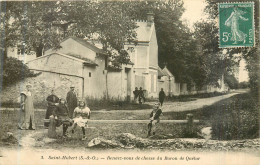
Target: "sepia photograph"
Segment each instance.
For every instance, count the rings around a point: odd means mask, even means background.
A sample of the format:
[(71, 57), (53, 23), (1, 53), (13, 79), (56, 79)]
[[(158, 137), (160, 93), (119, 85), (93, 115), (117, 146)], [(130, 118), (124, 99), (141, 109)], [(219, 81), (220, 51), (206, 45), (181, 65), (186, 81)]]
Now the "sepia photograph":
[(69, 165), (92, 164), (134, 164), (138, 165), (145, 164), (155, 165), (166, 164), (193, 165), (260, 165), (260, 116), (259, 81), (260, 71), (259, 0), (98, 0), (72, 1), (66, 0), (4, 1), (0, 0), (0, 165), (44, 165), (65, 164)]

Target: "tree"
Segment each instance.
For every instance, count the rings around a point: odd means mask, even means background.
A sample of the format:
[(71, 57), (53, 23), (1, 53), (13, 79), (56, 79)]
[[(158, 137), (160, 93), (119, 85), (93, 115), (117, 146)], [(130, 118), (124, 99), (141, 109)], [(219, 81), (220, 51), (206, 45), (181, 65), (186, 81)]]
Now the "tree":
[[(111, 56), (114, 49), (120, 55), (124, 48), (123, 45), (126, 40), (131, 41), (135, 38), (136, 35), (134, 30), (136, 27), (134, 21), (129, 18), (123, 9), (119, 7), (117, 3), (113, 2), (101, 2), (97, 3), (88, 1), (68, 2), (70, 1), (40, 1), (30, 1), (26, 2), (1, 2), (2, 16), (5, 21), (3, 25), (5, 30), (5, 34), (4, 39), (6, 48), (24, 44), (26, 52), (35, 51), (37, 56), (41, 56), (44, 50), (51, 48), (60, 48), (59, 42), (68, 36), (75, 36), (81, 38), (90, 37), (96, 34), (98, 41), (102, 43), (104, 51), (106, 51)], [(122, 61), (121, 62), (126, 63), (129, 61)]]
[(249, 87), (249, 82), (246, 82), (244, 81), (239, 83), (239, 87), (240, 89), (244, 89)]
[(230, 89), (237, 89), (239, 85), (239, 83), (237, 79), (236, 79), (234, 75), (230, 74), (228, 74), (228, 73), (224, 75), (224, 82), (228, 84), (226, 85), (228, 85)]
[[(251, 48), (240, 48), (229, 50), (227, 54), (229, 57), (233, 57), (235, 54), (240, 53), (245, 60), (247, 64), (247, 66), (246, 67), (249, 73), (249, 80), (251, 91), (255, 93), (255, 94), (259, 94), (259, 70), (260, 68), (259, 63), (260, 65), (259, 58), (259, 45), (259, 17), (259, 1), (257, 0), (253, 0), (253, 1), (255, 5), (255, 15), (257, 18), (255, 18), (255, 33), (256, 39), (255, 43), (256, 43), (255, 47)], [(213, 20), (217, 19), (218, 15), (218, 3), (225, 2), (227, 1), (223, 0), (206, 0), (207, 5), (205, 10), (209, 15), (209, 17)], [(235, 0), (231, 0), (228, 2), (248, 2), (245, 0), (238, 0), (240, 1)], [(217, 41), (217, 37), (213, 39)], [(217, 32), (215, 32), (215, 35), (217, 35)]]
[(219, 86), (218, 81), (221, 77), (223, 75), (227, 73), (232, 72), (233, 68), (233, 67), (238, 65), (240, 60), (239, 57), (233, 55), (230, 50), (226, 50), (224, 51), (218, 47), (218, 29), (214, 20), (208, 19), (210, 20), (199, 22), (197, 22), (194, 27), (195, 29), (194, 35), (200, 44), (199, 57), (200, 61), (201, 69), (199, 73), (202, 78), (200, 84), (201, 85), (209, 84)]
[[(174, 74), (176, 80), (180, 82), (184, 82), (189, 83), (193, 82), (195, 70), (199, 69), (196, 64), (199, 63), (199, 59), (196, 56), (197, 46), (196, 42), (187, 26), (181, 21), (181, 17), (184, 11), (183, 2), (182, 0), (171, 0), (167, 1), (152, 1), (130, 2), (126, 2), (122, 3), (123, 8), (127, 11), (132, 19), (141, 20), (146, 20), (147, 13), (154, 13), (154, 21), (156, 30), (157, 42), (158, 43), (159, 65), (161, 67), (167, 66), (170, 71)], [(194, 64), (194, 60), (196, 61)]]
[(3, 70), (4, 71), (0, 72), (0, 77), (2, 78), (3, 82), (3, 86), (4, 86), (15, 83), (16, 82), (22, 80), (27, 77), (32, 77), (37, 75), (35, 74), (29, 70), (29, 68), (19, 60), (15, 58), (11, 57), (9, 57), (4, 61), (3, 66)]

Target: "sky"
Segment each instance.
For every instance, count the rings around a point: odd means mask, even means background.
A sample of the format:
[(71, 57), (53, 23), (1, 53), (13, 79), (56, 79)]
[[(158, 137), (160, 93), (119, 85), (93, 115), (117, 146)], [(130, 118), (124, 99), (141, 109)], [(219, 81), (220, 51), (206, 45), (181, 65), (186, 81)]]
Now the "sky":
[(202, 19), (206, 19), (206, 16), (204, 12), (203, 11), (206, 5), (207, 4), (203, 1), (205, 0), (183, 0), (184, 2), (184, 8), (186, 9), (182, 17), (182, 19), (187, 21), (187, 22), (191, 29), (192, 27), (192, 25), (196, 22)]
[[(192, 27), (195, 22), (202, 20), (207, 18), (207, 16), (203, 11), (206, 5), (205, 1), (203, 0), (183, 0), (184, 2), (184, 8), (186, 9), (182, 17), (182, 21), (183, 19), (188, 25), (191, 29), (193, 29)], [(238, 80), (239, 82), (248, 81), (248, 73), (245, 68), (246, 64), (244, 60), (241, 60), (239, 70)]]

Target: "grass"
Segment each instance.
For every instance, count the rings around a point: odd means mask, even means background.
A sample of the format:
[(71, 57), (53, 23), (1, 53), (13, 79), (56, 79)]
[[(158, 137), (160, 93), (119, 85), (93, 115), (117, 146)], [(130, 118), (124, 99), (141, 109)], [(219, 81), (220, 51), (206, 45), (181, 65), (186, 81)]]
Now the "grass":
[(176, 96), (168, 97), (167, 101), (168, 100), (169, 101), (173, 101), (184, 102), (193, 101), (197, 99), (198, 98), (208, 98), (212, 97), (219, 96), (227, 94), (228, 93), (217, 92), (214, 92), (210, 93), (203, 93), (191, 95), (184, 95)]
[[(98, 100), (93, 100), (87, 99), (86, 101), (88, 105), (88, 107), (92, 110), (104, 110), (102, 109), (111, 110), (134, 110), (147, 109), (151, 109), (152, 107), (151, 105), (145, 104), (139, 104), (126, 101), (107, 100), (106, 99)], [(20, 104), (19, 103), (11, 102), (1, 102), (1, 107), (10, 108), (19, 108), (20, 106)], [(47, 107), (47, 102), (43, 102), (41, 103), (34, 103), (34, 107), (37, 109), (46, 109)]]
[[(194, 116), (194, 119), (199, 119), (201, 122), (194, 127), (194, 133), (198, 132), (202, 127), (212, 127), (213, 131), (212, 139), (223, 140), (257, 138), (259, 134), (259, 115), (258, 113), (259, 107), (257, 98), (247, 93), (239, 94), (218, 102), (210, 106), (191, 111), (179, 112), (164, 112), (160, 119), (165, 120), (182, 120), (186, 119), (186, 115), (191, 112)], [(90, 123), (86, 133), (88, 138), (87, 141), (83, 141), (79, 140), (82, 135), (81, 129), (78, 127), (70, 139), (62, 139), (61, 137), (62, 131), (60, 126), (57, 130), (57, 132), (60, 136), (56, 142), (49, 144), (49, 147), (53, 147), (57, 148), (62, 147), (76, 148), (84, 146), (92, 139), (96, 137), (103, 137), (107, 139), (111, 139), (116, 135), (122, 133), (131, 133), (139, 137), (146, 137), (147, 133), (147, 124), (104, 124)], [(0, 138), (1, 140), (6, 132), (13, 132), (16, 137), (20, 137), (25, 135), (30, 131), (22, 131), (17, 129), (17, 125), (19, 116), (18, 111), (0, 111)], [(92, 111), (91, 119), (101, 120), (103, 119), (108, 120), (131, 119), (148, 119), (150, 111), (138, 111), (126, 112), (122, 111), (112, 112), (109, 111), (105, 112)], [(157, 134), (167, 135), (168, 134), (172, 134), (174, 138), (182, 138), (189, 137), (185, 132), (186, 124), (170, 124), (160, 123), (158, 126)], [(35, 114), (37, 128), (42, 130), (43, 121), (46, 112), (36, 111)], [(196, 135), (191, 136), (196, 138)]]
[[(1, 139), (6, 138), (6, 133), (9, 132), (13, 133), (16, 138), (19, 139), (24, 136), (33, 131), (31, 130), (19, 130), (18, 127), (19, 115), (19, 111), (8, 111), (2, 110), (4, 111), (0, 111), (0, 138)], [(40, 125), (43, 125), (43, 121), (45, 116), (45, 112), (39, 112), (39, 111), (35, 113), (35, 119), (37, 128), (44, 128)], [(2, 141), (0, 140), (0, 145)], [(42, 127), (39, 127), (40, 126)]]
[(193, 113), (194, 119), (198, 119), (202, 121), (201, 125), (205, 127), (212, 127), (212, 138), (219, 140), (225, 140), (246, 139), (255, 138), (259, 137), (259, 107), (257, 97), (252, 95), (249, 93), (245, 93), (243, 94), (239, 94), (231, 97), (231, 98), (220, 101), (210, 106), (202, 108), (196, 110), (181, 112), (164, 112), (165, 119), (169, 119), (181, 120), (185, 119), (188, 113)]

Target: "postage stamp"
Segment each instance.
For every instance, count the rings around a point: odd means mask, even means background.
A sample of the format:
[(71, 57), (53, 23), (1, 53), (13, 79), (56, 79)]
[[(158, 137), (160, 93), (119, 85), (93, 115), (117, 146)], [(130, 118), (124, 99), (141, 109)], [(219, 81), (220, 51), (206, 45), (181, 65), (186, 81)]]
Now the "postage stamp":
[(253, 47), (255, 44), (255, 39), (254, 18), (254, 3), (252, 2), (239, 2), (237, 3), (220, 3), (218, 4), (219, 14), (219, 47), (222, 48), (248, 47)]

